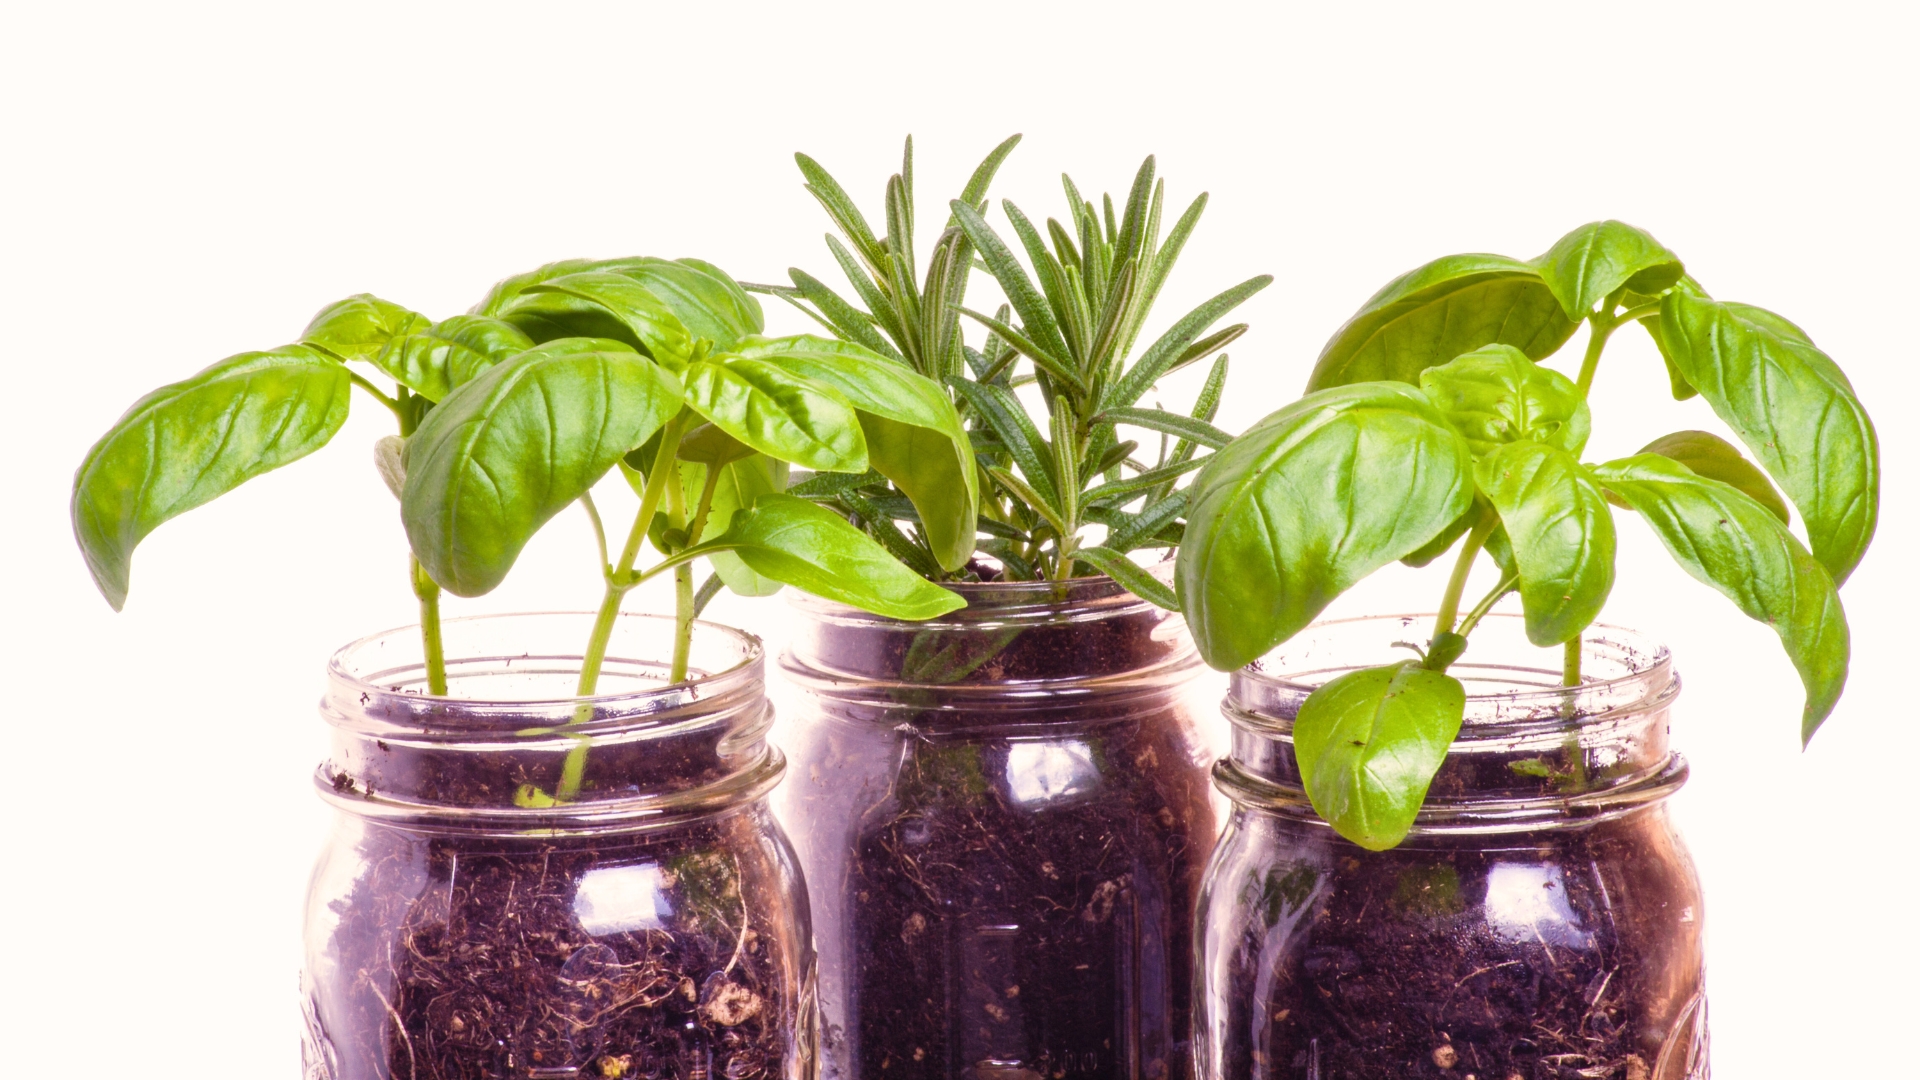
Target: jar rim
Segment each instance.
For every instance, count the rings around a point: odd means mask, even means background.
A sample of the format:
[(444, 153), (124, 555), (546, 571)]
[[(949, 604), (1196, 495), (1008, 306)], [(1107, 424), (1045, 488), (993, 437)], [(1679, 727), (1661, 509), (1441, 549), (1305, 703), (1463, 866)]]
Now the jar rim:
[[(327, 676), (338, 687), (367, 696), (367, 701), (403, 699), (414, 706), (443, 705), (464, 710), (506, 705), (518, 709), (549, 709), (590, 705), (600, 709), (625, 706), (683, 697), (691, 687), (724, 686), (758, 670), (764, 658), (764, 645), (757, 635), (720, 623), (695, 619), (692, 633), (718, 639), (738, 647), (738, 656), (725, 667), (692, 675), (678, 682), (665, 682), (643, 688), (588, 695), (483, 698), (397, 689), (392, 680), (374, 681), (380, 676), (408, 669), (411, 665), (361, 672), (351, 664), (359, 654), (396, 638), (418, 640), (420, 624), (407, 624), (366, 635), (337, 649), (328, 659)], [(563, 618), (593, 620), (596, 612), (558, 610), (483, 614), (442, 620), (443, 635), (448, 628), (495, 626), (511, 621)], [(672, 624), (674, 616), (624, 611), (617, 616), (616, 626)], [(577, 662), (584, 658), (580, 655), (555, 655), (545, 659)]]

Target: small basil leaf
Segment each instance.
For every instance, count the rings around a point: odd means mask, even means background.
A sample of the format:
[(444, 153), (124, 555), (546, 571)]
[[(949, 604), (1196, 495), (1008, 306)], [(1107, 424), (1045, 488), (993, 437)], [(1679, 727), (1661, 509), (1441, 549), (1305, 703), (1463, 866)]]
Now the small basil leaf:
[(1830, 574), (1766, 507), (1729, 484), (1697, 475), (1675, 461), (1653, 454), (1643, 454), (1602, 464), (1594, 470), (1608, 491), (1621, 497), (1648, 522), (1678, 563), (1692, 576), (1726, 595), (1747, 615), (1774, 628), (1806, 688), (1801, 737), (1808, 741), (1837, 703), (1846, 679), (1850, 648), (1846, 618)]
[(1729, 484), (1763, 505), (1784, 524), (1790, 521), (1790, 513), (1787, 503), (1764, 473), (1741, 455), (1736, 447), (1715, 435), (1703, 431), (1687, 430), (1669, 434), (1653, 441), (1638, 451), (1643, 454), (1657, 454), (1682, 464), (1697, 475)]
[(883, 547), (835, 513), (810, 502), (784, 494), (771, 493), (759, 496), (748, 510), (736, 514), (724, 535), (689, 550), (696, 555), (729, 550), (754, 572), (814, 594), (892, 618), (919, 621), (964, 608), (965, 599), (921, 577), (889, 555)]
[(1476, 463), (1477, 485), (1498, 512), (1511, 545), (1529, 640), (1540, 646), (1558, 645), (1576, 636), (1598, 616), (1614, 583), (1615, 535), (1611, 512), (1604, 494), (1584, 467), (1566, 451), (1539, 443), (1522, 442), (1505, 445)]
[(1273, 413), (1212, 457), (1190, 486), (1185, 541), (1179, 550), (1176, 579), (1181, 603), (1203, 658), (1216, 669), (1231, 670), (1251, 661), (1303, 628), (1342, 591), (1380, 567), (1420, 549), (1467, 511), (1472, 499), (1471, 457), (1465, 443), (1420, 391), (1400, 383), (1371, 382), (1319, 391)]
[(550, 518), (585, 493), (630, 450), (644, 442), (680, 409), (680, 388), (671, 375), (619, 342), (576, 338), (543, 345), (492, 367), (456, 390), (428, 414), (406, 446), (402, 515), (413, 551), (433, 580), (458, 596), (478, 596), (501, 582), (526, 543)]
[(93, 446), (75, 475), (71, 504), (73, 529), (96, 585), (116, 611), (122, 608), (128, 591), (131, 554), (142, 539), (162, 523), (238, 487), (251, 478), (306, 456), (326, 443), (343, 425), (348, 415), (350, 383), (345, 366), (311, 348), (295, 345), (264, 352), (242, 353), (212, 365), (190, 378), (158, 389), (140, 399)]
[[(758, 454), (711, 466), (682, 459), (681, 470), (687, 505), (695, 506), (704, 488), (707, 468), (721, 469), (710, 505), (704, 536), (711, 537), (726, 534), (737, 514), (751, 507), (763, 495), (785, 490), (789, 469), (788, 463)], [(732, 551), (716, 550), (707, 555), (715, 571), (728, 588), (737, 594), (757, 597), (775, 594), (784, 586), (780, 581), (758, 574)]]
[(1373, 852), (1399, 845), (1411, 829), (1428, 788), (1464, 720), (1465, 688), (1451, 676), (1424, 668), (1415, 660), (1348, 673), (1321, 686), (1305, 700), (1293, 725), (1294, 750), (1305, 789), (1314, 808), (1341, 836)]
[(1864, 554), (1876, 527), (1879, 496), (1879, 447), (1872, 423), (1841, 370), (1794, 325), (1763, 309), (1674, 292), (1663, 298), (1660, 318), (1677, 367), (1748, 447), (1802, 513), (1813, 553), (1838, 583), (1843, 583)]
[[(1698, 395), (1698, 390), (1690, 384), (1674, 362), (1672, 347), (1666, 339), (1659, 313), (1655, 311), (1637, 320), (1653, 340), (1661, 354), (1669, 380), (1671, 395), (1675, 401), (1684, 401)], [(1636, 308), (1659, 300), (1658, 296), (1637, 293), (1629, 289), (1621, 301), (1625, 308)], [(1699, 297), (1708, 295), (1690, 275), (1684, 275), (1674, 284), (1673, 289)]]
[(1611, 220), (1586, 224), (1566, 234), (1533, 263), (1569, 318), (1581, 321), (1606, 297), (1625, 285), (1638, 294), (1653, 295), (1673, 286), (1685, 272), (1681, 260), (1644, 231), (1621, 222)]
[(454, 387), (473, 378), (493, 364), (534, 347), (532, 339), (512, 324), (500, 320), (475, 316), (453, 316), (425, 330), (390, 339), (373, 360), (374, 365), (397, 382), (437, 403)]
[(1576, 385), (1564, 375), (1535, 363), (1518, 349), (1508, 345), (1488, 345), (1420, 373), (1418, 384), (1466, 440), (1476, 456), (1484, 456), (1502, 445), (1523, 439), (1541, 443), (1578, 455), (1584, 447), (1590, 432), (1590, 412)]
[(1488, 344), (1511, 344), (1536, 361), (1554, 353), (1573, 333), (1578, 323), (1568, 318), (1536, 269), (1527, 263), (1497, 255), (1471, 254), (1442, 257), (1390, 282), (1341, 327), (1323, 349), (1308, 383), (1308, 391), (1368, 380), (1416, 381), (1421, 371)]
[[(564, 336), (597, 336), (613, 338), (644, 349), (657, 363), (676, 373), (685, 368), (692, 349), (692, 335), (670, 305), (641, 283), (621, 274), (601, 271), (590, 271), (558, 277), (529, 286), (503, 310), (502, 317), (541, 339), (551, 326), (565, 332)], [(609, 332), (608, 320), (618, 331)]]
[[(684, 435), (679, 445), (677, 456), (680, 460), (708, 464), (724, 464), (754, 455), (758, 452), (712, 424), (708, 423), (699, 425)], [(647, 452), (647, 446), (633, 452), (641, 457), (637, 462), (631, 454), (628, 458), (628, 463), (644, 470), (652, 460), (652, 455)]]
[(301, 342), (344, 360), (373, 361), (390, 339), (429, 329), (431, 322), (426, 316), (368, 294), (357, 294), (324, 308), (311, 321), (301, 336)]
[(947, 392), (938, 383), (857, 344), (807, 335), (779, 338), (749, 338), (740, 347), (738, 355), (758, 359), (819, 386), (829, 387), (857, 410), (871, 467), (888, 477), (912, 501), (919, 514), (921, 531), (941, 568), (951, 571), (964, 566), (974, 551), (979, 500), (978, 479), (968, 436)]
[(715, 426), (741, 442), (771, 456), (818, 471), (864, 472), (869, 462), (866, 440), (854, 408), (835, 390), (794, 375), (769, 362), (754, 358), (722, 355), (695, 362), (685, 373), (687, 403)]

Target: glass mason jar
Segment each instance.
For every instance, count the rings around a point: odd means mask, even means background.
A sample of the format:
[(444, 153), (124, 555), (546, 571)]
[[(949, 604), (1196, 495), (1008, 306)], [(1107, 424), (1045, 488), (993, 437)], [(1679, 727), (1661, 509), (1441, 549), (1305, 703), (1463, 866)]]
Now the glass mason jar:
[(1628, 631), (1595, 625), (1583, 645), (1583, 685), (1560, 687), (1559, 652), (1528, 645), (1520, 616), (1485, 618), (1452, 674), (1467, 687), (1466, 718), (1409, 836), (1396, 848), (1376, 854), (1345, 841), (1314, 815), (1302, 788), (1291, 744), (1291, 721), (1312, 689), (1354, 668), (1392, 662), (1399, 642), (1423, 639), (1431, 617), (1366, 618), (1317, 624), (1233, 677), (1224, 710), (1233, 724), (1232, 754), (1216, 767), (1216, 780), (1235, 805), (1208, 873), (1199, 936), (1204, 984), (1196, 1019), (1202, 1077), (1241, 1080), (1399, 1080), (1428, 1077), (1487, 1080), (1696, 1080), (1708, 1076), (1701, 897), (1696, 875), (1663, 803), (1686, 780), (1687, 766), (1668, 746), (1669, 712), (1680, 685), (1666, 650)]
[[(610, 1080), (796, 1080), (814, 1075), (813, 959), (805, 888), (790, 847), (765, 803), (785, 764), (764, 736), (771, 722), (758, 639), (717, 625), (696, 624), (689, 681), (666, 684), (673, 620), (621, 615), (594, 698), (572, 697), (592, 614), (532, 614), (450, 620), (443, 625), (450, 694), (427, 696), (418, 628), (386, 632), (347, 646), (333, 657), (321, 712), (332, 728), (331, 756), (315, 777), (321, 793), (340, 813), (311, 879), (304, 940), (305, 1076), (335, 1080), (477, 1077)], [(577, 798), (551, 800), (570, 754), (586, 751)]]
[(799, 690), (793, 721), (794, 777), (775, 797), (813, 887), (824, 1031), (822, 1061), (828, 1077), (1023, 1080), (1074, 1078), (1184, 1078), (1189, 1074), (1193, 907), (1216, 826), (1206, 777), (1212, 751), (1200, 734), (1212, 705), (1195, 684), (1198, 660), (1183, 620), (1127, 593), (1106, 577), (1065, 582), (961, 585), (968, 607), (928, 623), (901, 623), (810, 597), (795, 597), (803, 620), (782, 665)]

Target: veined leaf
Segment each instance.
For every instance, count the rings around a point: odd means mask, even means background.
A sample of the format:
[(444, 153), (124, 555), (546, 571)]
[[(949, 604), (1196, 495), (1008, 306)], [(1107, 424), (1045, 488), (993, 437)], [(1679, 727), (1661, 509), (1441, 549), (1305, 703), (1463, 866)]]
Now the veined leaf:
[(741, 344), (739, 355), (764, 361), (816, 385), (833, 389), (858, 412), (870, 465), (890, 479), (919, 509), (923, 534), (942, 569), (955, 570), (964, 565), (973, 552), (979, 500), (978, 483), (969, 440), (950, 398), (939, 384), (855, 344), (806, 335), (774, 339), (753, 337)]
[(1541, 443), (1522, 441), (1503, 445), (1475, 463), (1478, 486), (1498, 512), (1512, 548), (1529, 640), (1540, 646), (1558, 645), (1577, 636), (1597, 617), (1611, 590), (1615, 566), (1615, 535), (1611, 511), (1603, 492), (1584, 467), (1565, 450)]
[(1562, 237), (1546, 253), (1531, 261), (1569, 319), (1579, 322), (1596, 309), (1602, 299), (1624, 286), (1638, 293), (1652, 296), (1672, 286), (1685, 273), (1681, 260), (1644, 231), (1616, 220), (1585, 224)]
[[(534, 338), (547, 341), (555, 331), (565, 336), (603, 336), (641, 348), (667, 370), (678, 373), (687, 366), (694, 338), (670, 306), (645, 285), (623, 274), (597, 270), (561, 276), (529, 286), (502, 311), (502, 318), (526, 330)], [(618, 329), (608, 333), (609, 324)]]
[(1410, 831), (1429, 788), (1464, 720), (1465, 688), (1450, 676), (1409, 662), (1349, 672), (1320, 687), (1305, 700), (1293, 725), (1294, 749), (1303, 783), (1315, 810), (1345, 838), (1373, 852), (1397, 846)]
[(1604, 487), (1642, 515), (1677, 561), (1690, 575), (1728, 596), (1747, 616), (1773, 627), (1807, 690), (1801, 727), (1803, 741), (1808, 740), (1834, 708), (1845, 685), (1850, 650), (1849, 631), (1835, 585), (1826, 570), (1766, 507), (1728, 484), (1699, 476), (1677, 463), (1654, 454), (1643, 454), (1598, 465), (1595, 471)]
[(792, 374), (766, 360), (723, 355), (693, 363), (686, 371), (686, 404), (735, 439), (773, 457), (819, 471), (864, 472), (868, 466), (868, 446), (853, 407), (836, 391)]
[(650, 256), (608, 261), (605, 268), (637, 282), (664, 303), (692, 337), (709, 339), (717, 349), (732, 349), (745, 339), (764, 330), (764, 314), (759, 303), (730, 276), (712, 264), (695, 258), (665, 259)]
[(1677, 367), (1748, 447), (1802, 513), (1813, 553), (1838, 583), (1843, 583), (1863, 556), (1877, 524), (1879, 489), (1879, 447), (1872, 423), (1841, 370), (1793, 324), (1764, 309), (1692, 296), (1676, 289), (1662, 300), (1662, 329)]
[(469, 310), (469, 314), (482, 316), (499, 317), (504, 308), (529, 286), (561, 276), (592, 270), (594, 266), (593, 260), (581, 259), (568, 259), (545, 264), (531, 271), (505, 278), (493, 285), (483, 299)]
[(188, 379), (159, 388), (140, 399), (94, 445), (75, 474), (70, 511), (75, 535), (96, 585), (115, 610), (123, 608), (129, 584), (131, 555), (140, 541), (162, 523), (238, 487), (251, 478), (304, 457), (329, 441), (348, 416), (350, 383), (345, 366), (310, 347), (295, 345), (264, 352), (241, 353), (212, 365)]
[(717, 551), (730, 551), (757, 574), (887, 617), (909, 620), (925, 620), (966, 606), (963, 598), (924, 579), (893, 558), (880, 545), (833, 512), (802, 499), (782, 494), (763, 494), (745, 512), (737, 513), (725, 534), (691, 548), (685, 555), (707, 555)]
[[(721, 470), (715, 486), (703, 535), (707, 537), (722, 535), (729, 529), (736, 515), (749, 509), (759, 497), (785, 490), (789, 465), (760, 453), (714, 465), (683, 459), (680, 468), (684, 494), (689, 507), (695, 506), (704, 488), (707, 471), (711, 467)], [(714, 550), (708, 554), (714, 570), (727, 587), (737, 594), (757, 597), (775, 594), (783, 587), (781, 582), (757, 573), (732, 551)]]
[(428, 414), (406, 445), (402, 515), (413, 551), (433, 580), (457, 596), (478, 596), (491, 590), (502, 581), (527, 541), (554, 515), (588, 491), (624, 454), (648, 440), (681, 406), (680, 387), (669, 373), (621, 343), (608, 340), (568, 339), (543, 345), (493, 367), (454, 391)]
[(1545, 444), (1578, 456), (1590, 433), (1590, 410), (1575, 384), (1563, 375), (1535, 363), (1518, 349), (1508, 345), (1489, 345), (1419, 373), (1419, 386), (1463, 436), (1476, 456), (1483, 456), (1508, 443), (1523, 439)]
[(1785, 524), (1791, 519), (1788, 505), (1764, 473), (1741, 455), (1736, 447), (1715, 435), (1704, 431), (1686, 430), (1663, 436), (1640, 449), (1640, 454), (1657, 454), (1682, 464), (1697, 475), (1729, 484), (1760, 503)]
[(1368, 380), (1416, 382), (1421, 371), (1488, 344), (1510, 344), (1536, 361), (1555, 352), (1578, 327), (1565, 313), (1537, 269), (1527, 263), (1497, 255), (1471, 254), (1443, 257), (1395, 279), (1374, 296), (1326, 343), (1308, 383), (1308, 391)]
[(426, 316), (368, 294), (358, 294), (328, 306), (316, 315), (302, 333), (301, 343), (343, 360), (373, 361), (390, 340), (428, 329), (433, 324)]
[(397, 382), (436, 403), (456, 386), (471, 380), (488, 367), (534, 347), (532, 339), (510, 323), (486, 317), (461, 315), (451, 317), (426, 329), (389, 340), (373, 360), (374, 365)]
[(1469, 448), (1418, 389), (1398, 383), (1372, 382), (1320, 391), (1275, 412), (1213, 455), (1189, 488), (1186, 540), (1178, 553), (1177, 580), (1182, 606), (1204, 660), (1220, 670), (1232, 670), (1259, 657), (1307, 625), (1330, 601), (1365, 575), (1424, 546), (1466, 511), (1474, 494)]

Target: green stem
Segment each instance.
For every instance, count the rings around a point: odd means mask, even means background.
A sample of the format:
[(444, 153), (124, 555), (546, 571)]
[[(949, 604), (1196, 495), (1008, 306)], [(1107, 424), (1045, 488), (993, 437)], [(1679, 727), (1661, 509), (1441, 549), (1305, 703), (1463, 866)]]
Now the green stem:
[(1480, 520), (1473, 526), (1455, 562), (1435, 623), (1434, 638), (1438, 639), (1441, 634), (1453, 632), (1462, 595), (1473, 565), (1486, 540), (1498, 523), (1497, 515), (1483, 513)]
[(1582, 399), (1587, 396), (1593, 381), (1601, 354), (1612, 332), (1620, 324), (1596, 314), (1590, 322), (1590, 336), (1577, 381), (1577, 387)]
[[(402, 420), (403, 425), (407, 418), (400, 402), (383, 392), (369, 381), (350, 369), (346, 370), (352, 385), (357, 386), (372, 396)], [(410, 433), (403, 430), (402, 435)]]
[(587, 492), (582, 495), (579, 500), (589, 517), (595, 534), (603, 579), (612, 571), (608, 558), (608, 550), (604, 526), (596, 505), (592, 498), (591, 493)]
[(1484, 596), (1461, 622), (1458, 628), (1459, 635), (1463, 637), (1470, 635), (1473, 630), (1498, 601), (1514, 588), (1517, 582), (1517, 574), (1509, 574)]
[(1582, 637), (1576, 636), (1563, 645), (1563, 664), (1562, 687), (1579, 687), (1582, 683), (1581, 671), (1582, 657)]
[(440, 588), (424, 571), (417, 559), (409, 556), (409, 567), (411, 583), (420, 606), (423, 647), (429, 694), (436, 696), (446, 696), (448, 689), (439, 605)]

